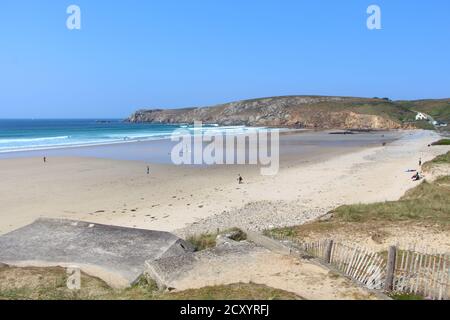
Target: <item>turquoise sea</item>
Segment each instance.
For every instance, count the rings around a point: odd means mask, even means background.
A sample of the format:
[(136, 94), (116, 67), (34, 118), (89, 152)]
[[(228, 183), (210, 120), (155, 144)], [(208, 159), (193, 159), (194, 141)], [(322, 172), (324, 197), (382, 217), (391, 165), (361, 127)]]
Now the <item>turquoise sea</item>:
[[(5, 153), (21, 151), (43, 150), (68, 147), (100, 145), (139, 141), (157, 140), (169, 138), (175, 129), (184, 128), (190, 130), (195, 130), (191, 126), (183, 125), (149, 124), (140, 124), (128, 123), (118, 119), (86, 120), (72, 120), (0, 120), (0, 153)], [(215, 130), (219, 131), (228, 130), (247, 130), (243, 127), (220, 127), (216, 125), (207, 125), (202, 130)]]
[[(88, 157), (121, 160), (144, 161), (150, 163), (172, 163), (171, 152), (176, 142), (169, 140), (175, 130), (180, 129), (191, 134), (207, 131), (211, 134), (224, 133), (242, 134), (252, 130), (262, 129), (242, 126), (221, 126), (210, 124), (201, 128), (195, 128), (191, 125), (143, 124), (128, 123), (118, 119), (84, 120), (0, 120), (0, 159), (30, 157)], [(363, 133), (351, 135), (332, 135), (327, 132), (305, 131), (300, 133), (281, 135), (279, 143), (281, 161), (292, 159), (298, 159), (303, 162), (318, 155), (334, 153), (361, 147), (378, 145), (396, 140), (402, 134), (395, 132), (383, 132)]]

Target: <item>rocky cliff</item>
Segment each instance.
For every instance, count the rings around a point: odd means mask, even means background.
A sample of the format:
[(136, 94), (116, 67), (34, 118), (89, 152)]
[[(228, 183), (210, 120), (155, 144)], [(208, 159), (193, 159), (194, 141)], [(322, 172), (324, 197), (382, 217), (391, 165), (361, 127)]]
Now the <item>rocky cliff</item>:
[(302, 96), (287, 96), (247, 100), (207, 107), (176, 109), (161, 109), (139, 110), (126, 121), (134, 122), (167, 123), (171, 124), (178, 123), (191, 123), (198, 121), (211, 124), (228, 125), (265, 126), (272, 127), (279, 126), (301, 128), (334, 129), (395, 129), (407, 127), (405, 120), (413, 119), (415, 113), (389, 100), (375, 98), (371, 99), (363, 98), (340, 97)]

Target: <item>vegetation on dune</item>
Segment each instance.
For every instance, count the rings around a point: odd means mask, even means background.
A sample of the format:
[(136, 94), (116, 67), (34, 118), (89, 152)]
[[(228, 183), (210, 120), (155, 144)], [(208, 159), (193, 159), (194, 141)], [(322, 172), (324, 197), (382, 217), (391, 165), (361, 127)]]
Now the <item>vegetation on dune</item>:
[(201, 251), (206, 249), (211, 248), (216, 246), (216, 240), (217, 234), (209, 233), (205, 233), (197, 235), (192, 235), (187, 238), (186, 241), (193, 245), (196, 251)]
[(450, 145), (450, 139), (442, 139), (433, 143), (432, 144), (433, 146), (446, 145)]
[(432, 169), (433, 167), (441, 165), (450, 165), (450, 152), (446, 152), (448, 153), (439, 156), (430, 161), (423, 164), (422, 168), (424, 171), (428, 171)]
[(394, 293), (389, 296), (394, 300), (424, 300), (424, 297), (422, 296), (417, 295), (413, 294), (399, 293)]
[(301, 298), (292, 293), (252, 283), (246, 284), (242, 283), (208, 287), (177, 292), (159, 292), (157, 286), (153, 281), (143, 277), (132, 287), (120, 290), (113, 289), (101, 280), (82, 273), (81, 289), (76, 291), (70, 290), (66, 287), (67, 276), (64, 268), (28, 268), (0, 267), (0, 300), (126, 300), (223, 300), (227, 299), (240, 300), (267, 300), (276, 299), (289, 300)]
[(201, 251), (206, 249), (211, 248), (216, 246), (216, 239), (218, 235), (223, 235), (228, 234), (232, 240), (237, 241), (241, 241), (246, 240), (247, 236), (243, 231), (237, 228), (228, 229), (223, 231), (218, 231), (214, 233), (204, 233), (187, 237), (186, 241), (193, 245), (196, 251)]
[[(446, 229), (450, 228), (450, 176), (441, 176), (432, 182), (424, 181), (419, 185), (405, 193), (403, 197), (397, 201), (393, 201), (367, 204), (342, 205), (331, 212), (332, 218), (326, 221), (316, 221), (308, 224), (292, 227), (275, 229), (266, 231), (266, 235), (274, 235), (290, 237), (302, 237), (312, 233), (324, 233), (337, 230), (343, 227), (354, 230), (361, 230), (364, 226), (375, 230), (377, 226), (381, 226), (387, 223), (422, 223), (431, 224)], [(450, 151), (448, 153), (437, 157), (431, 161), (424, 164), (424, 169), (429, 169), (436, 165), (450, 165)]]
[(386, 221), (409, 221), (409, 220), (433, 222), (442, 225), (450, 225), (450, 177), (447, 176), (439, 179), (432, 183), (425, 181), (415, 188), (409, 191), (398, 201), (394, 201), (381, 203), (367, 204), (345, 205), (338, 208), (333, 211), (334, 216), (333, 219), (343, 222), (366, 222), (379, 220)]
[(171, 293), (164, 296), (165, 299), (194, 300), (302, 300), (302, 298), (293, 293), (292, 293), (262, 285), (251, 283), (247, 284), (241, 283), (235, 284), (206, 287), (199, 289), (192, 289), (184, 291)]

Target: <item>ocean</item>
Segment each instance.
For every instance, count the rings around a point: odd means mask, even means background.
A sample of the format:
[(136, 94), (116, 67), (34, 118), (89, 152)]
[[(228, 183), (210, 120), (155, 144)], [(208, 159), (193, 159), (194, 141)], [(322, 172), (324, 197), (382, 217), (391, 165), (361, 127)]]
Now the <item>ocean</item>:
[[(139, 124), (129, 123), (116, 119), (88, 120), (75, 120), (0, 120), (0, 153), (43, 150), (70, 147), (92, 146), (131, 142), (166, 139), (171, 137), (174, 130), (182, 128), (193, 131), (194, 127), (185, 125), (149, 124)], [(247, 128), (238, 126), (222, 127), (215, 125), (206, 125), (202, 130), (212, 130), (217, 131), (230, 130), (237, 131), (248, 130)]]
[[(242, 126), (221, 126), (210, 124), (199, 129), (189, 125), (145, 124), (128, 123), (117, 119), (89, 120), (0, 120), (0, 159), (52, 157), (85, 157), (118, 160), (144, 161), (150, 163), (157, 163), (172, 164), (171, 153), (177, 142), (169, 140), (176, 129), (183, 129), (190, 133), (207, 131), (212, 134), (219, 133), (228, 133), (241, 134), (253, 130), (262, 129)], [(357, 148), (380, 145), (385, 142), (389, 143), (399, 138), (400, 134), (396, 132), (384, 132), (362, 133), (351, 135), (332, 135), (325, 131), (296, 131), (290, 134), (290, 130), (282, 129), (286, 134), (280, 134), (280, 161), (291, 160), (305, 161), (326, 154), (342, 153)]]

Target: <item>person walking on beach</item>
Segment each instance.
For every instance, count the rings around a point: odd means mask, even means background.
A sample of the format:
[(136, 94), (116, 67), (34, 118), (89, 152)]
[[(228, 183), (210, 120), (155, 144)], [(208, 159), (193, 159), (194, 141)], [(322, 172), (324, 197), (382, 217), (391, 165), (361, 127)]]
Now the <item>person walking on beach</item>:
[(44, 156), (43, 158), (43, 162), (46, 163), (47, 158)]
[(419, 167), (423, 166), (422, 165), (422, 160), (420, 157), (419, 162)]
[(239, 184), (243, 184), (243, 179), (241, 175), (239, 173), (238, 175), (238, 179), (237, 179)]
[(151, 167), (147, 166), (147, 175), (151, 174), (150, 173), (150, 168)]

